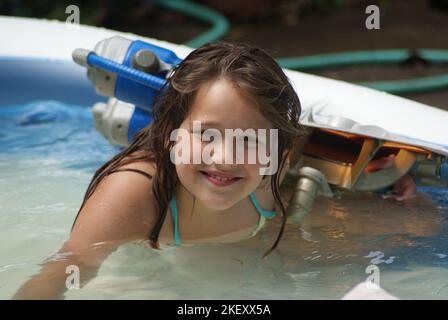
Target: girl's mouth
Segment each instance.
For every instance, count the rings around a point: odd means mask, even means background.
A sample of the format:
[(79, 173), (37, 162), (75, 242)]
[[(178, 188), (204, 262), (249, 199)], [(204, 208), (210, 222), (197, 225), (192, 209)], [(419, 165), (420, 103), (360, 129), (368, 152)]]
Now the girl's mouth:
[(228, 186), (233, 184), (241, 179), (241, 177), (234, 176), (227, 174), (222, 174), (217, 172), (205, 171), (200, 171), (201, 174), (209, 181), (215, 185), (221, 187)]

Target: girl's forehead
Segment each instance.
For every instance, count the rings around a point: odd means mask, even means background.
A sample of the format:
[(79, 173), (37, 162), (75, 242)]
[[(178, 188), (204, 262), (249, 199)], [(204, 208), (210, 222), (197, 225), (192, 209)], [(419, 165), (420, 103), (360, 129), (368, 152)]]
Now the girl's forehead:
[(264, 128), (268, 129), (272, 127), (271, 122), (264, 118), (253, 101), (241, 93), (229, 80), (222, 78), (202, 85), (199, 89), (192, 105), (189, 120), (192, 121), (199, 121), (212, 124), (218, 124), (224, 128)]

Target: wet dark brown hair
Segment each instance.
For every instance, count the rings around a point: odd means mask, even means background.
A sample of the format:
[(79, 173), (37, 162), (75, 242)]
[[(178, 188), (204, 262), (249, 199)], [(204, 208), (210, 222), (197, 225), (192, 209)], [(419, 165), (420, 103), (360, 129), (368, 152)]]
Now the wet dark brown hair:
[(139, 161), (146, 161), (156, 165), (156, 172), (153, 178), (152, 190), (157, 213), (155, 225), (148, 235), (151, 247), (159, 249), (158, 238), (167, 213), (169, 203), (179, 182), (175, 167), (170, 158), (170, 149), (175, 142), (169, 140), (172, 131), (179, 128), (188, 115), (198, 89), (205, 83), (222, 78), (229, 80), (241, 93), (254, 101), (259, 111), (278, 131), (278, 151), (279, 167), (271, 180), (271, 187), (275, 200), (282, 212), (282, 225), (276, 240), (265, 256), (275, 249), (282, 236), (286, 221), (285, 209), (280, 197), (279, 184), (279, 175), (292, 148), (294, 139), (304, 134), (304, 129), (299, 123), (301, 108), (298, 96), (282, 69), (268, 53), (261, 49), (251, 45), (220, 41), (199, 48), (190, 53), (174, 70), (153, 106), (153, 123), (139, 131), (131, 144), (107, 162), (96, 171), (88, 188), (78, 215), (86, 202), (102, 179), (113, 171), (126, 164)]

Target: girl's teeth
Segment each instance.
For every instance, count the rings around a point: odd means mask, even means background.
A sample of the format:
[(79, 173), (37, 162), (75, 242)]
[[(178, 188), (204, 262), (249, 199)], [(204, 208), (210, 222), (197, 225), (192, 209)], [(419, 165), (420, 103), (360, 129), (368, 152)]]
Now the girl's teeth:
[(235, 178), (226, 177), (222, 177), (211, 174), (207, 174), (217, 180), (222, 181), (229, 181), (235, 179)]
[(211, 175), (212, 177), (218, 180), (223, 181), (228, 181), (234, 179), (232, 178), (226, 178), (213, 175)]

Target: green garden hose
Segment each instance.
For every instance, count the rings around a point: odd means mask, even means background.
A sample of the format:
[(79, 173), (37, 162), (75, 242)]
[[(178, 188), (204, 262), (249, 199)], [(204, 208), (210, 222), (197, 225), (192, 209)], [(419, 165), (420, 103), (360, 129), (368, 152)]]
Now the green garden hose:
[(187, 15), (212, 24), (212, 27), (207, 31), (185, 43), (186, 46), (196, 48), (208, 43), (218, 40), (224, 36), (229, 31), (229, 22), (225, 17), (218, 12), (207, 7), (199, 4), (184, 0), (153, 0), (156, 4), (171, 10), (183, 13)]
[[(308, 70), (315, 70), (336, 67), (344, 67), (353, 65), (392, 64), (404, 63), (406, 61), (413, 58), (421, 59), (435, 65), (448, 64), (448, 50), (419, 49), (415, 50), (398, 49), (394, 50), (361, 51), (349, 52), (343, 52), (332, 54), (315, 55), (302, 57), (290, 57), (277, 59), (280, 65), (285, 68), (294, 69), (303, 71)], [(432, 91), (448, 88), (448, 75), (433, 76), (414, 79), (356, 83), (361, 85), (395, 94), (402, 94)]]
[[(433, 64), (448, 64), (448, 50), (421, 49), (415, 50), (398, 49), (394, 50), (360, 51), (297, 57), (287, 57), (277, 59), (278, 63), (284, 68), (303, 71), (355, 65), (390, 64), (402, 63), (412, 58), (418, 58)], [(187, 0), (152, 0), (157, 4), (168, 9), (180, 12), (187, 15), (212, 24), (211, 29), (184, 44), (188, 46), (196, 48), (210, 42), (217, 41), (227, 34), (229, 27), (229, 23), (227, 19), (218, 12), (207, 7)], [(448, 87), (448, 75), (436, 75), (438, 76), (425, 77), (413, 79), (386, 81), (366, 82), (361, 82), (356, 84), (395, 94), (403, 94), (441, 90)]]

